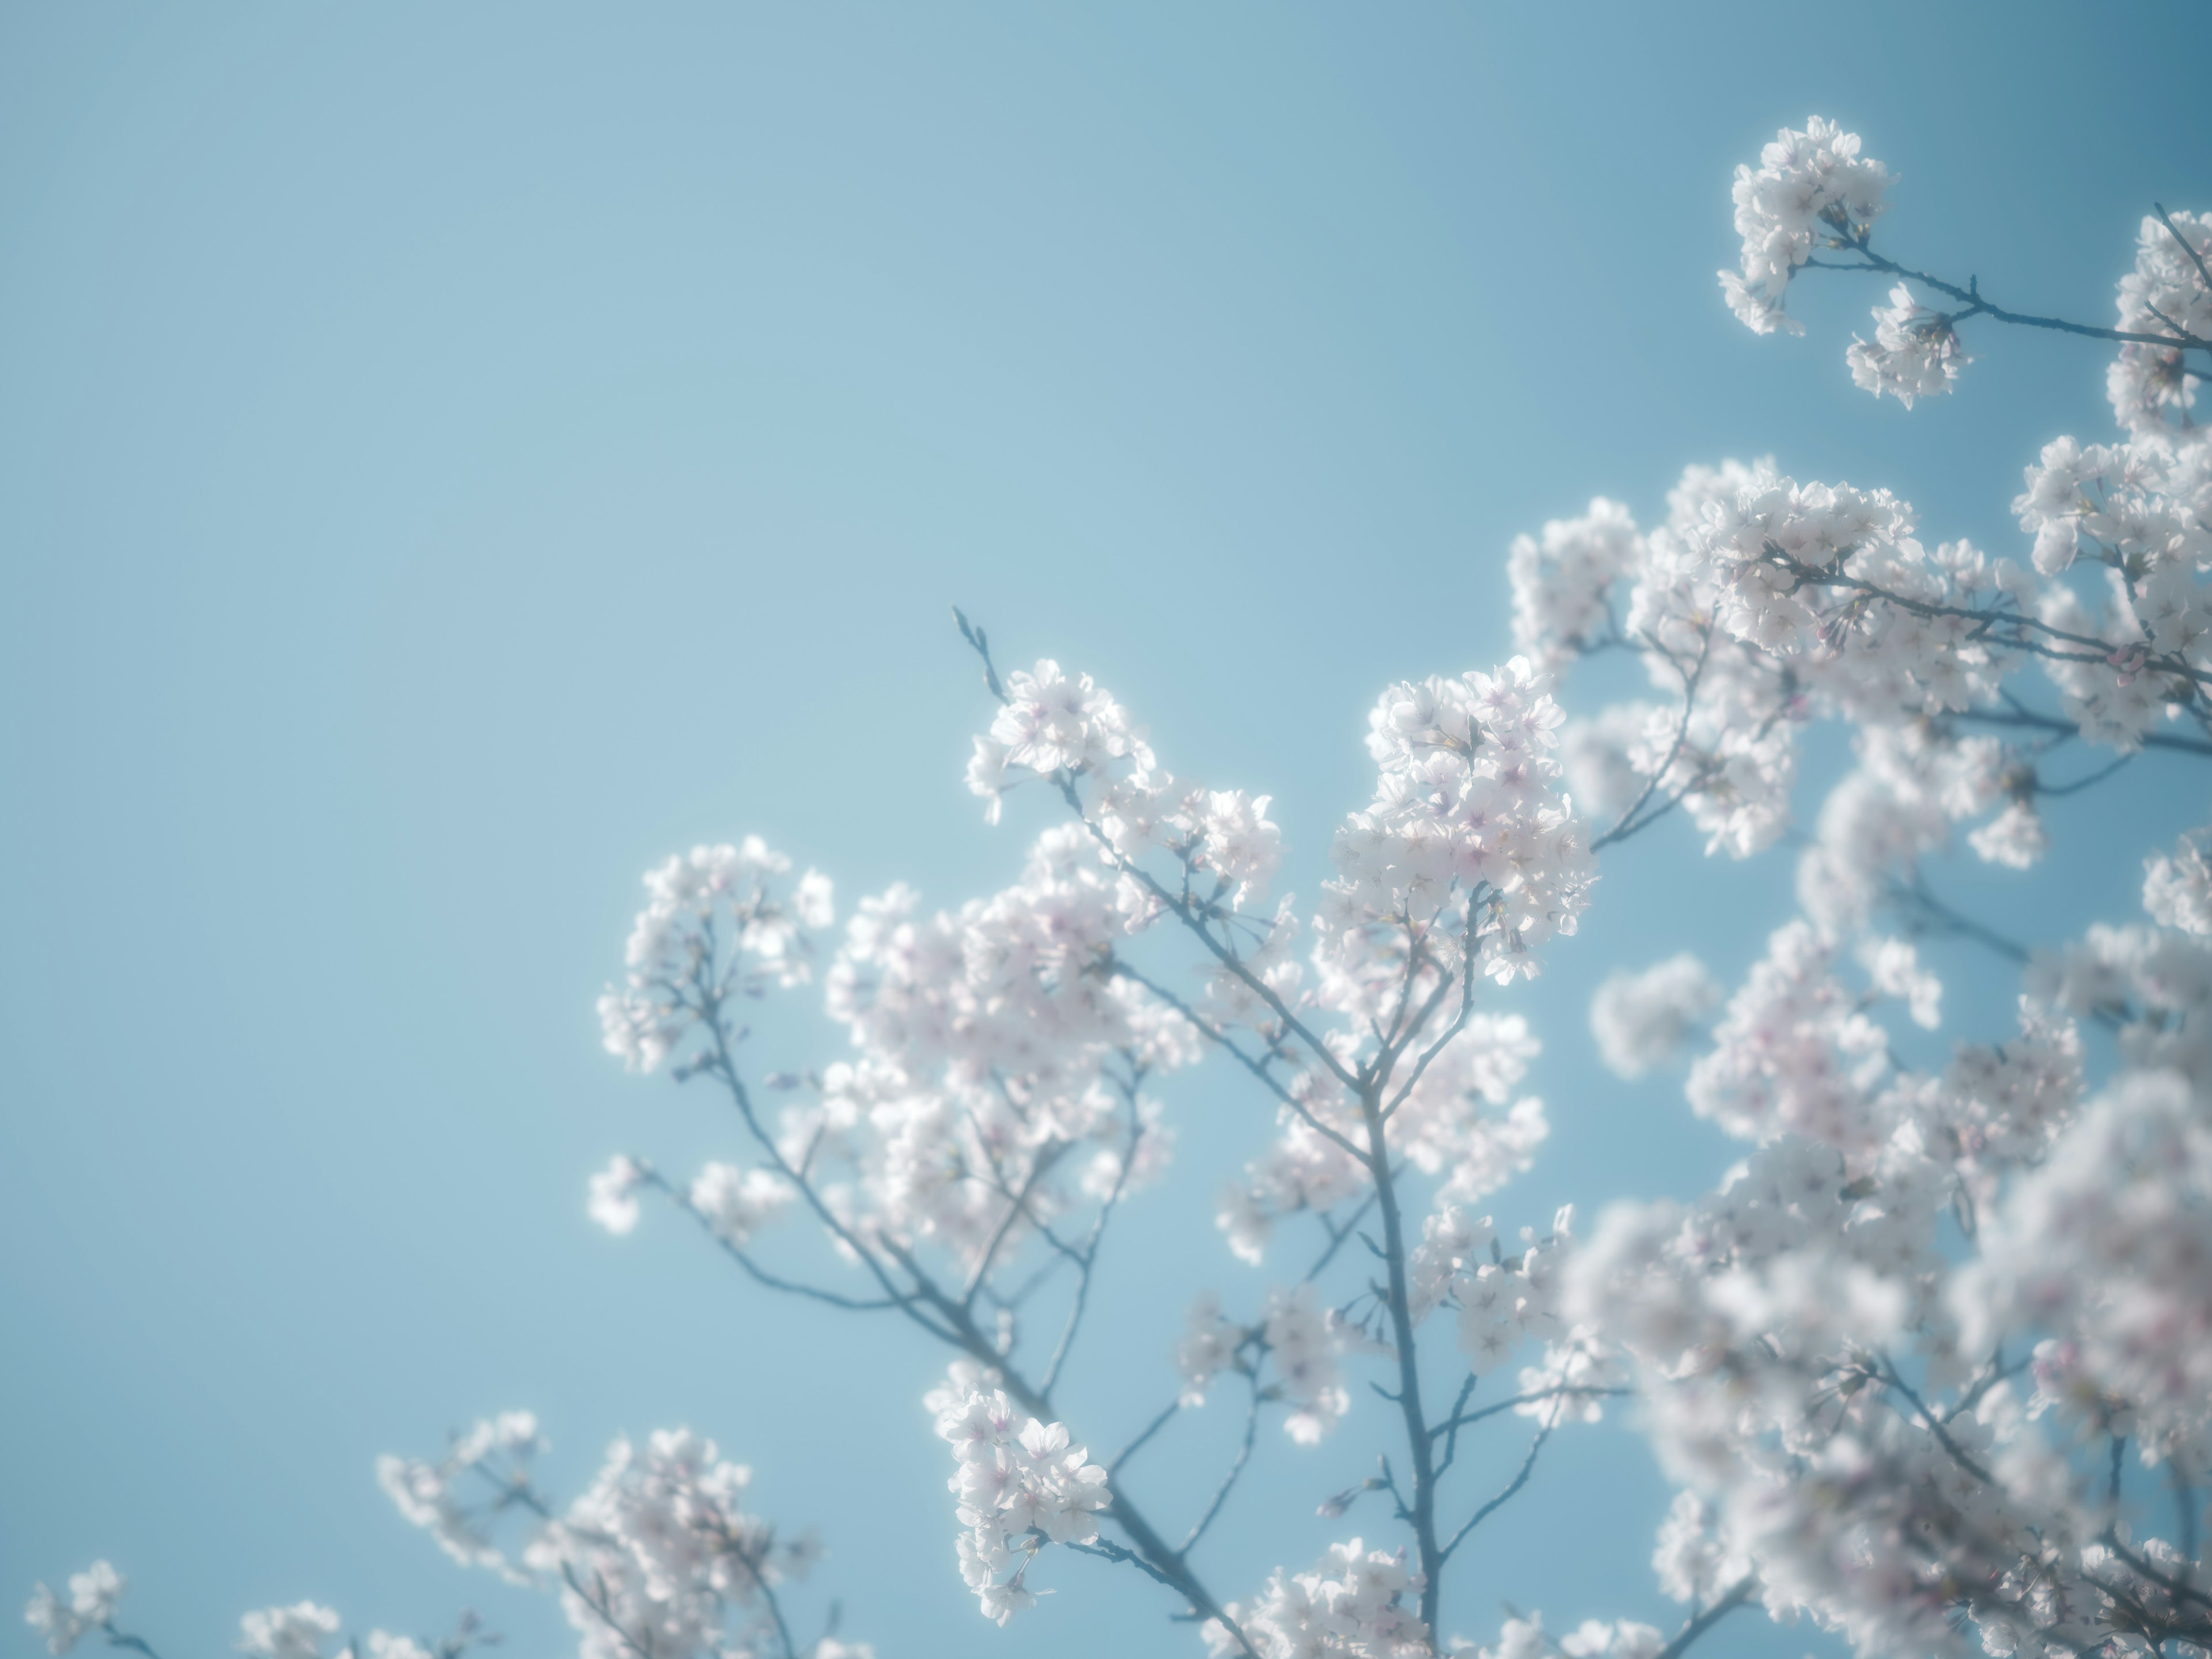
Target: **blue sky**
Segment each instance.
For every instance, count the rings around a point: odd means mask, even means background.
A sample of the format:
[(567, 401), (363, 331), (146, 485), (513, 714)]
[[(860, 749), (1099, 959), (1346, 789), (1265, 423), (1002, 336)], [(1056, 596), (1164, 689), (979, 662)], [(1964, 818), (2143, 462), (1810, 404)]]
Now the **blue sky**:
[[(591, 1017), (651, 860), (754, 830), (862, 894), (903, 877), (947, 903), (1005, 882), (1019, 864), (1021, 815), (988, 831), (958, 773), (986, 708), (945, 610), (962, 603), (1015, 659), (1049, 653), (1095, 672), (1144, 717), (1176, 771), (1275, 793), (1299, 890), (1317, 880), (1331, 823), (1367, 788), (1364, 711), (1389, 678), (1488, 665), (1506, 649), (1509, 539), (1608, 493), (1650, 520), (1685, 462), (1771, 453), (1791, 472), (1899, 489), (1931, 536), (2021, 551), (2007, 506), (2042, 441), (2108, 432), (2095, 346), (1978, 331), (1960, 393), (1909, 414), (1850, 388), (1840, 350), (1876, 292), (1808, 289), (1808, 340), (1754, 340), (1723, 308), (1729, 169), (1784, 123), (1837, 117), (1899, 174), (1890, 239), (2019, 307), (2102, 319), (2147, 204), (2212, 206), (2204, 11), (2185, 5), (2015, 7), (1443, 6), (153, 8), (102, 1), (0, 9), (0, 1600), (107, 1554), (131, 1576), (131, 1616), (172, 1656), (226, 1650), (243, 1608), (313, 1595), (356, 1622), (434, 1632), (469, 1601), (530, 1653), (563, 1641), (550, 1607), (449, 1567), (374, 1492), (370, 1461), (503, 1406), (537, 1408), (574, 1485), (612, 1433), (687, 1421), (757, 1468), (762, 1507), (827, 1537), (823, 1582), (885, 1656), (1174, 1650), (1159, 1602), (1091, 1562), (1054, 1563), (1060, 1595), (1002, 1634), (980, 1623), (954, 1574), (943, 1455), (914, 1402), (940, 1363), (916, 1338), (765, 1301), (665, 1221), (612, 1243), (584, 1221), (584, 1175), (622, 1147), (682, 1167), (733, 1145), (706, 1102), (605, 1060)], [(1541, 1223), (1561, 1200), (1700, 1190), (1733, 1155), (1661, 1081), (1626, 1089), (1591, 1066), (1582, 1011), (1605, 970), (1692, 947), (1733, 977), (1790, 909), (1786, 859), (1718, 868), (1674, 825), (1611, 857), (1590, 921), (1531, 994), (1555, 1138), (1498, 1218)], [(1076, 1427), (1109, 1444), (1172, 1389), (1166, 1348), (1188, 1289), (1255, 1303), (1264, 1282), (1218, 1246), (1208, 1199), (1269, 1115), (1213, 1069), (1175, 1088), (1183, 1163), (1113, 1246)], [(1455, 1588), (1453, 1630), (1493, 1632), (1501, 1598), (1573, 1620), (1661, 1613), (1644, 1560), (1663, 1493), (1637, 1442), (1609, 1429), (1569, 1440)], [(2033, 881), (1961, 872), (1960, 891), (2045, 939), (2133, 909), (2142, 844), (2203, 817), (2200, 785), (2152, 762), (2053, 815), (2057, 858)], [(1320, 1547), (1315, 1498), (1360, 1475), (1387, 1425), (1364, 1411), (1318, 1454), (1272, 1447), (1206, 1566), (1226, 1595)], [(1146, 1494), (1170, 1511), (1207, 1483), (1225, 1416), (1151, 1468)], [(2001, 1030), (2010, 981), (1958, 957), (1949, 1009), (1964, 1032)], [(772, 1042), (803, 1058), (827, 1043), (803, 1003)], [(1464, 1493), (1487, 1491), (1520, 1449), (1502, 1435)], [(1715, 1654), (1806, 1640), (1740, 1626)]]

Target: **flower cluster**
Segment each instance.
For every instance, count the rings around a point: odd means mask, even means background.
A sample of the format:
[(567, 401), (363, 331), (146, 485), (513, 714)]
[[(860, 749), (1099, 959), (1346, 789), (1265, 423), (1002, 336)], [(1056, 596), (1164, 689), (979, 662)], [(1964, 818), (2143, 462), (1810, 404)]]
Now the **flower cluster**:
[(1618, 972), (1608, 977), (1594, 997), (1589, 1013), (1590, 1029), (1602, 1061), (1615, 1074), (1628, 1079), (1638, 1077), (1672, 1059), (1697, 1024), (1712, 1012), (1721, 1000), (1721, 988), (1695, 955), (1685, 951), (1638, 973)]
[(2154, 854), (2145, 858), (2144, 909), (2159, 924), (2200, 936), (2212, 935), (2212, 861), (2208, 861), (2200, 842), (2203, 838), (2202, 833), (2180, 837), (2171, 854)]
[[(1666, 1644), (1664, 1637), (1656, 1627), (1629, 1620), (1613, 1622), (1589, 1620), (1556, 1641), (1556, 1651), (1570, 1659), (1655, 1659)], [(1503, 1625), (1497, 1643), (1471, 1650), (1483, 1659), (1547, 1659), (1555, 1650), (1544, 1633), (1540, 1613), (1524, 1619), (1510, 1617)]]
[(811, 869), (792, 884), (790, 859), (769, 849), (758, 836), (749, 836), (739, 845), (697, 846), (687, 855), (673, 856), (646, 876), (649, 902), (638, 915), (626, 946), (627, 979), (623, 989), (609, 989), (598, 1001), (606, 1048), (632, 1069), (648, 1072), (659, 1066), (706, 1012), (733, 995), (755, 994), (764, 986), (802, 983), (811, 974), (811, 933), (830, 926), (834, 917), (830, 879)]
[[(1409, 1571), (1403, 1553), (1370, 1550), (1358, 1538), (1330, 1547), (1314, 1569), (1293, 1574), (1277, 1570), (1252, 1604), (1231, 1603), (1225, 1610), (1261, 1659), (1322, 1659), (1322, 1656), (1346, 1656), (1352, 1659), (1427, 1659), (1431, 1652), (1428, 1631), (1419, 1617), (1417, 1602), (1423, 1584), (1419, 1572)], [(1244, 1647), (1220, 1620), (1208, 1620), (1200, 1631), (1214, 1659), (1243, 1652)]]
[(974, 1392), (939, 1411), (935, 1431), (951, 1445), (957, 1468), (947, 1486), (958, 1499), (957, 1516), (968, 1531), (957, 1541), (961, 1571), (985, 1615), (1003, 1626), (1015, 1613), (1036, 1603), (1026, 1578), (1037, 1552), (1048, 1542), (1088, 1542), (1097, 1535), (1097, 1515), (1111, 1503), (1104, 1468), (1089, 1462), (1085, 1447), (1071, 1444), (1065, 1425), (1043, 1423), (1018, 1413), (1000, 1389)]
[[(1703, 1601), (1752, 1571), (1773, 1617), (1809, 1616), (1869, 1653), (1955, 1650), (1962, 1620), (1991, 1654), (2070, 1655), (2127, 1629), (2190, 1630), (2194, 1513), (2173, 1541), (2115, 1536), (2105, 1485), (2123, 1443), (2190, 1488), (2212, 1460), (2212, 949), (2172, 931), (2103, 928), (2032, 968), (2018, 1040), (1993, 1048), (1963, 1048), (1940, 1075), (1901, 1069), (1838, 979), (1836, 953), (1802, 922), (1779, 932), (1691, 1077), (1692, 1103), (1759, 1146), (1722, 1188), (1695, 1206), (1621, 1206), (1566, 1265), (1564, 1313), (1630, 1355), (1643, 1382), (1651, 1434), (1671, 1472), (1695, 1489), (1678, 1500), (1654, 1561), (1671, 1594)], [(2100, 1098), (2086, 1103), (2076, 1018), (2094, 1013), (2114, 1024), (2123, 1071)], [(1929, 1000), (1910, 946), (1892, 939), (1862, 953), (1873, 987), (1908, 1003)], [(1936, 1243), (1944, 1216), (1959, 1217), (1972, 1248), (1963, 1260)], [(2033, 1389), (2025, 1398), (2011, 1378), (2032, 1350)]]
[(1969, 358), (1963, 353), (1949, 316), (1917, 302), (1905, 283), (1899, 283), (1890, 293), (1890, 307), (1875, 308), (1875, 339), (1870, 343), (1856, 336), (1845, 356), (1856, 385), (1876, 395), (1893, 395), (1909, 410), (1917, 398), (1949, 392)]
[(1861, 158), (1859, 137), (1814, 116), (1802, 131), (1784, 129), (1761, 152), (1759, 167), (1738, 167), (1733, 190), (1735, 228), (1742, 240), (1741, 270), (1718, 274), (1723, 294), (1736, 316), (1756, 332), (1802, 332), (1802, 325), (1783, 309), (1790, 276), (1820, 247), (1847, 244), (1863, 236), (1881, 211), (1892, 176), (1880, 162)]
[[(2208, 290), (2201, 262), (2212, 260), (2212, 216), (2181, 211), (2160, 219), (2146, 216), (2140, 223), (2136, 268), (2119, 283), (2117, 327), (2126, 332), (2166, 334), (2178, 328), (2201, 339), (2212, 338), (2212, 290)], [(2131, 431), (2161, 428), (2185, 419), (2202, 376), (2185, 365), (2181, 349), (2132, 342), (2123, 345), (2108, 373), (2107, 392), (2122, 424)]]
[(529, 1543), (521, 1558), (526, 1568), (559, 1583), (562, 1608), (580, 1639), (581, 1659), (617, 1659), (641, 1648), (662, 1655), (774, 1653), (775, 1638), (765, 1597), (779, 1585), (804, 1577), (821, 1552), (811, 1535), (781, 1541), (771, 1524), (741, 1508), (751, 1471), (722, 1459), (714, 1443), (685, 1430), (654, 1431), (641, 1451), (625, 1438), (613, 1443), (593, 1483)]
[(1553, 669), (1570, 659), (1576, 652), (1599, 645), (1610, 637), (1612, 619), (1603, 602), (1609, 585), (1643, 556), (1642, 539), (1627, 507), (1600, 496), (1592, 500), (1583, 519), (1547, 521), (1539, 537), (1520, 536), (1511, 544), (1507, 573), (1513, 597), (1516, 647)]
[(784, 1109), (778, 1141), (787, 1166), (818, 1171), (856, 1237), (943, 1247), (969, 1272), (1077, 1205), (1121, 1196), (1163, 1169), (1171, 1140), (1136, 1079), (1197, 1059), (1198, 1034), (1181, 1015), (1109, 967), (1123, 927), (1112, 878), (1081, 825), (1062, 825), (1039, 837), (1021, 881), (991, 898), (925, 918), (912, 891), (901, 886), (861, 903), (828, 974), (828, 1012), (849, 1031), (856, 1054), (808, 1080), (812, 1099)]
[[(811, 1534), (782, 1540), (770, 1523), (743, 1508), (752, 1472), (722, 1458), (714, 1443), (687, 1430), (654, 1431), (641, 1449), (625, 1437), (612, 1443), (592, 1485), (560, 1512), (533, 1487), (529, 1462), (543, 1443), (529, 1413), (507, 1413), (474, 1425), (437, 1460), (382, 1457), (378, 1478), (405, 1520), (426, 1530), (455, 1560), (554, 1594), (579, 1638), (581, 1659), (619, 1659), (644, 1650), (676, 1659), (763, 1659), (791, 1651), (777, 1628), (776, 1591), (805, 1576), (822, 1552)], [(492, 1528), (516, 1513), (538, 1516), (540, 1524), (517, 1547), (501, 1547)], [(869, 1648), (823, 1638), (810, 1659), (873, 1659)], [(258, 1650), (276, 1659), (313, 1659), (312, 1651)], [(375, 1659), (415, 1659), (397, 1651)]]
[[(55, 1656), (69, 1654), (88, 1633), (100, 1632), (111, 1647), (152, 1652), (142, 1638), (118, 1627), (114, 1620), (126, 1581), (111, 1564), (102, 1559), (69, 1578), (66, 1604), (42, 1583), (36, 1585), (24, 1617)], [(242, 1616), (237, 1650), (255, 1659), (325, 1659), (325, 1647), (341, 1630), (340, 1615), (331, 1608), (305, 1599), (298, 1603), (252, 1610)], [(412, 1638), (377, 1628), (346, 1644), (343, 1652), (355, 1659), (365, 1652), (368, 1659), (433, 1659), (432, 1649)], [(474, 1615), (465, 1615), (456, 1635), (439, 1645), (441, 1659), (453, 1659), (474, 1640), (492, 1641), (496, 1638), (479, 1637)]]
[(1596, 873), (1582, 825), (1558, 785), (1561, 769), (1553, 753), (1564, 716), (1549, 693), (1549, 678), (1517, 656), (1496, 672), (1400, 684), (1385, 692), (1370, 714), (1368, 747), (1379, 769), (1371, 805), (1350, 815), (1331, 847), (1336, 873), (1315, 917), (1319, 1002), (1356, 1023), (1389, 1018), (1408, 979), (1419, 985), (1425, 974), (1452, 976), (1472, 948), (1477, 969), (1503, 983), (1537, 971), (1533, 950), (1557, 934), (1573, 934)]
[(321, 1659), (323, 1644), (337, 1634), (342, 1623), (337, 1611), (307, 1600), (290, 1606), (277, 1606), (250, 1612), (242, 1617), (240, 1650), (257, 1659)]
[(27, 1623), (45, 1639), (52, 1654), (67, 1655), (88, 1631), (106, 1631), (111, 1625), (126, 1582), (110, 1563), (101, 1559), (68, 1580), (69, 1600), (64, 1602), (42, 1582), (35, 1586), (25, 1614)]
[(1523, 1372), (1524, 1391), (1551, 1394), (1595, 1387), (1601, 1358), (1592, 1352), (1583, 1332), (1567, 1333), (1559, 1318), (1560, 1267), (1573, 1243), (1571, 1206), (1557, 1213), (1551, 1233), (1540, 1237), (1530, 1227), (1521, 1230), (1518, 1249), (1507, 1255), (1488, 1217), (1471, 1220), (1449, 1203), (1440, 1205), (1424, 1222), (1422, 1241), (1408, 1255), (1409, 1302), (1417, 1323), (1443, 1305), (1456, 1309), (1458, 1345), (1474, 1376), (1480, 1377), (1498, 1370), (1526, 1339), (1550, 1343), (1543, 1364)]
[[(1385, 1127), (1386, 1145), (1425, 1174), (1444, 1179), (1447, 1203), (1475, 1203), (1529, 1167), (1549, 1128), (1540, 1099), (1512, 1095), (1539, 1048), (1521, 1015), (1473, 1014), (1410, 1089)], [(1366, 1140), (1358, 1102), (1330, 1073), (1310, 1068), (1291, 1085), (1297, 1104), (1279, 1109), (1278, 1136), (1223, 1193), (1216, 1219), (1237, 1256), (1258, 1265), (1273, 1230), (1283, 1219), (1304, 1211), (1322, 1214), (1366, 1193), (1371, 1178), (1364, 1162), (1346, 1149)]]
[(492, 1538), (487, 1523), (497, 1516), (485, 1501), (507, 1492), (527, 1489), (531, 1461), (543, 1445), (535, 1416), (528, 1412), (509, 1412), (481, 1420), (454, 1438), (445, 1456), (432, 1462), (387, 1454), (378, 1458), (377, 1481), (408, 1522), (428, 1533), (442, 1550), (461, 1565), (492, 1571), (517, 1583), (526, 1580)]

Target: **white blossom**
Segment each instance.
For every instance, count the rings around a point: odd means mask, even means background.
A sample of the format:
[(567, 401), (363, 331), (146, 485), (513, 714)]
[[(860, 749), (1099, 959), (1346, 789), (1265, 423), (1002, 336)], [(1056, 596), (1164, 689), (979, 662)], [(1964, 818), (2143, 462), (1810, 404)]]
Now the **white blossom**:
[(2143, 907), (2148, 914), (2162, 925), (2201, 936), (2212, 935), (2212, 863), (2208, 861), (2196, 836), (2179, 837), (2171, 854), (2153, 854), (2144, 860)]
[(68, 1578), (69, 1601), (65, 1603), (42, 1583), (36, 1584), (25, 1613), (26, 1622), (45, 1639), (52, 1654), (68, 1654), (86, 1632), (110, 1626), (126, 1581), (107, 1560), (100, 1559)]
[(1790, 276), (1819, 247), (1851, 240), (1863, 234), (1882, 210), (1891, 176), (1879, 162), (1860, 159), (1860, 139), (1814, 116), (1802, 131), (1785, 129), (1762, 150), (1759, 167), (1738, 167), (1734, 188), (1735, 228), (1742, 240), (1741, 270), (1719, 275), (1723, 292), (1739, 319), (1757, 332), (1802, 332), (1802, 325), (1783, 311)]
[(320, 1659), (323, 1643), (337, 1634), (341, 1622), (336, 1611), (306, 1600), (288, 1607), (277, 1606), (247, 1613), (241, 1619), (239, 1651), (264, 1659)]
[(1870, 343), (1856, 337), (1845, 356), (1856, 384), (1869, 392), (1894, 396), (1909, 410), (1917, 398), (1948, 392), (1968, 359), (1961, 349), (1949, 316), (1917, 303), (1902, 282), (1890, 292), (1891, 307), (1875, 309), (1875, 340)]
[(620, 1237), (635, 1229), (641, 1212), (635, 1193), (647, 1176), (644, 1167), (627, 1155), (617, 1155), (607, 1166), (590, 1177), (587, 1212), (591, 1219), (611, 1234)]
[(1722, 994), (1720, 986), (1695, 956), (1685, 951), (1634, 975), (1619, 971), (1607, 979), (1591, 1000), (1590, 1029), (1605, 1065), (1620, 1077), (1632, 1079), (1670, 1060), (1694, 1025), (1717, 1007)]
[(957, 1498), (957, 1516), (967, 1531), (957, 1540), (961, 1569), (985, 1616), (1003, 1626), (1015, 1613), (1036, 1604), (1026, 1579), (1036, 1556), (1047, 1543), (1088, 1542), (1097, 1534), (1097, 1515), (1112, 1501), (1103, 1468), (1089, 1461), (1085, 1447), (1072, 1444), (1064, 1424), (1047, 1424), (1018, 1412), (1001, 1390), (992, 1389), (948, 1405), (937, 1417), (936, 1432), (951, 1445), (957, 1468), (947, 1486)]
[[(1368, 1549), (1361, 1539), (1331, 1546), (1312, 1570), (1292, 1575), (1278, 1569), (1252, 1603), (1231, 1602), (1226, 1608), (1263, 1659), (1321, 1659), (1321, 1656), (1356, 1656), (1358, 1659), (1420, 1659), (1430, 1653), (1428, 1632), (1417, 1613), (1422, 1579), (1407, 1568), (1402, 1553)], [(1243, 1651), (1233, 1635), (1219, 1620), (1208, 1620), (1200, 1631), (1214, 1659)]]

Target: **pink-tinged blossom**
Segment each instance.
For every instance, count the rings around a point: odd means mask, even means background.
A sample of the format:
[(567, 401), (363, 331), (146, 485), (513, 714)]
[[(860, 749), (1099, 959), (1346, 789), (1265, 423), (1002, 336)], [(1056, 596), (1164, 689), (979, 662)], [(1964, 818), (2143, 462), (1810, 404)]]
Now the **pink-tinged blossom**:
[(1036, 1604), (1027, 1579), (1036, 1556), (1048, 1543), (1088, 1542), (1097, 1535), (1097, 1515), (1112, 1502), (1105, 1470), (1071, 1441), (1065, 1425), (1043, 1423), (1017, 1410), (1000, 1389), (942, 1397), (936, 1432), (950, 1445), (957, 1467), (947, 1486), (957, 1498), (956, 1515), (966, 1531), (957, 1540), (961, 1571), (985, 1616), (1003, 1626), (1015, 1613)]

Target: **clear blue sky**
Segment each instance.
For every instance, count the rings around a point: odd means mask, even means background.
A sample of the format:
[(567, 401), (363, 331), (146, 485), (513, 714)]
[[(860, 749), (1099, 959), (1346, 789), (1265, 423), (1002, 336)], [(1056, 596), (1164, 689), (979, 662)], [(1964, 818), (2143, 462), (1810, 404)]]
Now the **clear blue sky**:
[[(1020, 825), (987, 831), (958, 771), (984, 708), (945, 611), (963, 603), (1006, 647), (1091, 668), (1142, 714), (1176, 771), (1274, 793), (1308, 893), (1333, 819), (1366, 789), (1363, 712), (1388, 678), (1490, 665), (1504, 648), (1509, 538), (1607, 492), (1650, 520), (1683, 463), (1771, 453), (1795, 473), (1897, 488), (1935, 536), (2021, 550), (2006, 507), (2043, 441), (2108, 432), (2096, 347), (1982, 331), (1961, 393), (1909, 416), (1850, 389), (1839, 353), (1875, 292), (1807, 293), (1811, 339), (1755, 341), (1722, 307), (1731, 166), (1814, 111), (1844, 120), (1897, 172), (1895, 243), (2021, 307), (2102, 319), (2147, 204), (2212, 206), (2211, 16), (2200, 6), (962, 6), (14, 4), (0, 9), (0, 1606), (103, 1553), (131, 1575), (131, 1616), (175, 1659), (228, 1650), (243, 1608), (313, 1595), (354, 1621), (431, 1632), (473, 1601), (528, 1655), (565, 1647), (550, 1607), (451, 1567), (374, 1490), (371, 1459), (507, 1405), (540, 1412), (570, 1486), (615, 1431), (688, 1421), (756, 1466), (766, 1510), (824, 1530), (848, 1628), (894, 1658), (1183, 1651), (1154, 1597), (1092, 1562), (1053, 1562), (1060, 1595), (1002, 1634), (979, 1622), (953, 1571), (945, 1461), (915, 1401), (939, 1362), (916, 1338), (764, 1301), (665, 1217), (614, 1243), (584, 1221), (585, 1173), (625, 1146), (680, 1168), (733, 1145), (702, 1098), (626, 1078), (599, 1053), (590, 1000), (614, 969), (641, 869), (670, 849), (757, 830), (859, 895), (903, 876), (949, 902), (1009, 878)], [(1541, 1223), (1562, 1198), (1701, 1189), (1730, 1156), (1663, 1081), (1625, 1090), (1589, 1063), (1583, 1007), (1605, 969), (1692, 946), (1733, 977), (1790, 908), (1787, 859), (1714, 869), (1682, 830), (1612, 856), (1589, 923), (1532, 995), (1555, 1139), (1498, 1217)], [(1205, 1283), (1249, 1306), (1264, 1283), (1219, 1248), (1207, 1200), (1269, 1120), (1237, 1079), (1212, 1070), (1175, 1091), (1185, 1159), (1119, 1241), (1072, 1416), (1109, 1444), (1172, 1388), (1165, 1350), (1186, 1292)], [(1487, 1636), (1504, 1596), (1552, 1619), (1662, 1613), (1645, 1564), (1662, 1491), (1638, 1443), (1610, 1430), (1573, 1437), (1459, 1581), (1450, 1629)], [(1973, 902), (2045, 939), (2133, 908), (2140, 843), (2203, 816), (2197, 783), (2146, 763), (2109, 794), (2057, 809), (2054, 874), (1964, 879)], [(1318, 1549), (1317, 1496), (1359, 1475), (1388, 1425), (1370, 1408), (1315, 1455), (1273, 1444), (1206, 1566), (1225, 1595)], [(1169, 1512), (1206, 1482), (1227, 1420), (1200, 1425), (1139, 1484)], [(2002, 1030), (2006, 979), (1950, 958), (1966, 1030)], [(1806, 1645), (1745, 1623), (1715, 1654)], [(1510, 1433), (1481, 1449), (1471, 1498), (1518, 1452)], [(9, 1612), (0, 1655), (33, 1650)]]

